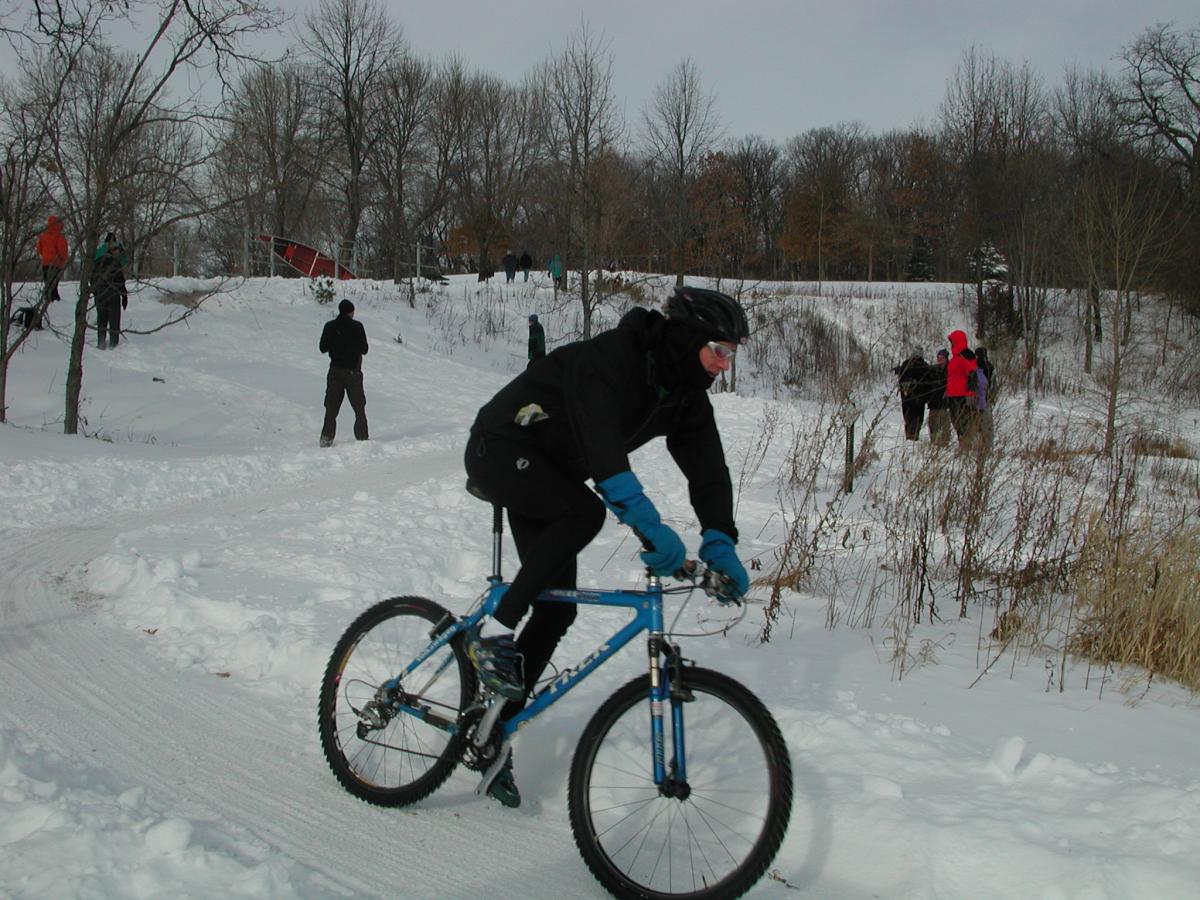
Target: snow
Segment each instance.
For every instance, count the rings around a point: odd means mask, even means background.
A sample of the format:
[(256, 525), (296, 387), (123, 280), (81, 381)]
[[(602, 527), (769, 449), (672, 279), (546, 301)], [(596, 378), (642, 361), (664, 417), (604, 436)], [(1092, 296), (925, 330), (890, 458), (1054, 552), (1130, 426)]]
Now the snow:
[[(577, 735), (603, 697), (640, 671), (642, 650), (630, 648), (519, 737), (514, 761), (525, 804), (514, 812), (474, 796), (474, 780), (459, 772), (424, 804), (404, 809), (375, 809), (344, 793), (325, 766), (314, 721), (319, 678), (338, 636), (358, 613), (383, 597), (417, 593), (462, 613), (478, 595), (490, 562), (489, 511), (463, 490), (462, 445), (475, 410), (524, 363), (525, 316), (537, 310), (552, 345), (575, 321), (545, 284), (480, 286), (457, 277), (408, 306), (407, 295), (385, 282), (343, 283), (372, 342), (364, 367), (372, 441), (353, 442), (347, 407), (333, 449), (317, 448), (326, 362), (315, 346), (328, 315), (296, 279), (142, 284), (131, 300), (125, 327), (146, 331), (180, 311), (162, 292), (216, 291), (187, 322), (147, 335), (129, 334), (116, 351), (86, 350), (82, 436), (60, 434), (67, 344), (61, 335), (42, 331), (17, 356), (10, 371), (8, 424), (0, 427), (0, 494), (5, 498), (0, 567), (0, 897), (602, 897), (573, 844), (566, 813), (567, 770)], [(977, 614), (919, 630), (925, 661), (897, 679), (885, 629), (825, 629), (825, 597), (797, 596), (771, 644), (754, 643), (760, 606), (726, 635), (683, 641), (688, 656), (735, 676), (758, 694), (777, 717), (792, 753), (797, 794), (791, 827), (771, 871), (751, 896), (955, 898), (1191, 898), (1200, 883), (1200, 761), (1197, 702), (1180, 688), (1157, 684), (1138, 698), (1084, 681), (1081, 665), (1069, 664), (1065, 690), (1050, 686), (1057, 660), (1022, 659), (979, 677)], [(738, 502), (743, 555), (769, 558), (778, 530), (777, 450), (750, 474)], [(733, 470), (750, 454), (768, 408), (801, 417), (805, 405), (777, 403), (765, 389), (713, 397)], [(685, 485), (660, 445), (637, 453), (633, 464), (669, 520), (696, 542)], [(582, 581), (608, 587), (637, 583), (634, 542), (612, 520), (581, 560)], [(587, 609), (565, 639), (558, 660), (578, 660), (614, 629), (620, 613)], [(887, 310), (906, 287), (874, 288), (874, 308), (834, 298), (828, 307), (856, 329), (887, 330)], [(920, 285), (911, 294), (941, 323), (961, 315), (957, 287)], [(896, 408), (880, 453), (904, 453)], [(493, 328), (479, 331), (477, 311), (486, 309)]]

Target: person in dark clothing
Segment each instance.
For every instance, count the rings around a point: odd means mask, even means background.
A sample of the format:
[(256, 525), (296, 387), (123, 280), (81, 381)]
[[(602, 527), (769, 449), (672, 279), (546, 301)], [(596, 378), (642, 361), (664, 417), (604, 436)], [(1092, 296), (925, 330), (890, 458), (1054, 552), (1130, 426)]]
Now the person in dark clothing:
[(918, 441), (924, 418), (926, 402), (926, 390), (930, 377), (928, 363), (924, 360), (922, 350), (916, 349), (913, 354), (893, 369), (893, 373), (897, 375), (906, 439), (912, 441)]
[(95, 299), (96, 317), (99, 349), (116, 348), (120, 338), (121, 314), (128, 304), (128, 295), (122, 263), (123, 249), (121, 243), (113, 243), (108, 246), (104, 255), (95, 265), (92, 272), (91, 289)]
[(935, 364), (928, 367), (926, 384), (924, 392), (928, 412), (927, 423), (931, 443), (945, 446), (949, 441), (950, 425), (946, 396), (946, 369), (949, 359), (949, 352), (943, 348), (937, 351)]
[[(544, 588), (576, 588), (576, 557), (602, 529), (606, 507), (635, 532), (643, 544), (642, 560), (655, 575), (670, 576), (682, 567), (687, 552), (679, 536), (664, 522), (631, 469), (629, 453), (656, 437), (665, 437), (667, 449), (685, 476), (702, 535), (698, 556), (725, 579), (725, 599), (734, 600), (748, 591), (749, 578), (737, 555), (731, 480), (707, 391), (716, 376), (730, 367), (737, 348), (749, 336), (746, 318), (736, 300), (716, 291), (677, 287), (661, 313), (640, 308), (630, 310), (615, 329), (558, 348), (507, 384), (478, 412), (466, 446), (465, 465), (472, 486), (506, 509), (521, 565), (498, 608), (467, 638), (467, 650), (485, 685), (510, 701), (504, 714), (517, 714), (576, 614), (576, 606), (535, 599)], [(520, 803), (509, 758), (488, 791), (508, 807)], [(512, 633), (529, 610), (533, 613), (515, 641)]]
[(515, 276), (518, 265), (518, 257), (509, 249), (501, 260), (506, 276), (506, 283), (511, 283), (515, 280)]
[(543, 326), (539, 323), (537, 314), (531, 314), (528, 318), (529, 333), (528, 338), (528, 365), (546, 356), (545, 345), (545, 336)]
[(987, 348), (982, 346), (977, 346), (974, 351), (975, 356), (978, 367), (983, 371), (987, 380), (991, 386), (989, 394), (994, 396), (994, 367), (990, 360)]
[(337, 417), (344, 397), (348, 398), (355, 415), (354, 434), (357, 440), (368, 440), (368, 425), (365, 413), (365, 396), (362, 371), (362, 357), (369, 351), (364, 326), (354, 319), (355, 307), (349, 299), (343, 299), (339, 305), (339, 315), (324, 326), (319, 344), (320, 352), (329, 354), (330, 360), (325, 398), (325, 416), (320, 438), (320, 447), (332, 446), (336, 432)]
[(518, 261), (519, 267), (523, 270), (524, 278), (523, 277), (524, 282), (528, 282), (533, 260), (528, 250), (524, 250)]

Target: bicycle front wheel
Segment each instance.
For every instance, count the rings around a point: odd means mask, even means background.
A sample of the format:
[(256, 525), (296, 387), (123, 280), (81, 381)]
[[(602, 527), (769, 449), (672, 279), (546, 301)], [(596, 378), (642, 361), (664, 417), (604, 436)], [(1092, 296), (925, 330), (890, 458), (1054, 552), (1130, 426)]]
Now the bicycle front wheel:
[(344, 633), (329, 660), (321, 685), (318, 716), (322, 748), (332, 771), (347, 791), (370, 803), (385, 806), (406, 805), (423, 799), (445, 781), (461, 758), (464, 740), (460, 717), (477, 692), (474, 669), (456, 638), (391, 687), (387, 687), (436, 635), (453, 622), (453, 617), (439, 605), (420, 597), (397, 597), (382, 601), (361, 614)]
[(772, 716), (751, 692), (731, 678), (714, 671), (688, 667), (682, 676), (690, 699), (682, 701), (686, 750), (686, 778), (674, 779), (669, 708), (665, 713), (668, 777), (675, 780), (662, 789), (653, 782), (648, 674), (627, 684), (605, 702), (584, 730), (570, 772), (569, 809), (574, 838), (591, 872), (617, 897), (733, 898), (741, 895), (761, 877), (777, 853), (789, 823), (792, 801), (791, 765), (785, 742)]

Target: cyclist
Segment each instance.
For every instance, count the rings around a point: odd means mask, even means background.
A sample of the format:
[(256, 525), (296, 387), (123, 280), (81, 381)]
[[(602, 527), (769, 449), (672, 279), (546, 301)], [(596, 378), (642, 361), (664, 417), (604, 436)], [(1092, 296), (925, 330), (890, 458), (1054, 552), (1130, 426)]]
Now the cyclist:
[[(634, 307), (613, 330), (567, 345), (532, 363), (481, 408), (471, 429), (464, 459), (470, 481), (480, 492), (506, 508), (521, 565), (499, 607), (467, 637), (466, 648), (483, 684), (508, 700), (505, 718), (518, 713), (576, 614), (576, 605), (535, 599), (544, 588), (576, 588), (576, 557), (602, 529), (606, 506), (643, 541), (642, 561), (657, 575), (670, 576), (680, 569), (687, 555), (681, 538), (661, 518), (630, 466), (628, 454), (655, 437), (667, 437), (667, 449), (688, 481), (690, 500), (701, 528), (700, 559), (727, 579), (726, 600), (736, 599), (749, 588), (748, 574), (737, 556), (731, 481), (707, 391), (716, 375), (728, 369), (749, 331), (744, 311), (734, 299), (716, 290), (677, 287), (660, 312)], [(507, 807), (521, 803), (509, 758), (488, 791)], [(531, 607), (533, 612), (516, 640), (513, 631)]]

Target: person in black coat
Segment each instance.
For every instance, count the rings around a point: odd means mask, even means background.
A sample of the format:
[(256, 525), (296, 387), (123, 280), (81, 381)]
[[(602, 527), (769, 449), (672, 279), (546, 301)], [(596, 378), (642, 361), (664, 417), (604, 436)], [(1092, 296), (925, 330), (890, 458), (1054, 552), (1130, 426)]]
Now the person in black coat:
[(947, 401), (945, 396), (946, 386), (946, 370), (949, 359), (949, 351), (943, 348), (937, 351), (935, 364), (928, 367), (927, 378), (924, 390), (924, 395), (928, 413), (927, 420), (930, 439), (933, 444), (948, 445), (951, 428)]
[(343, 299), (339, 305), (339, 315), (325, 324), (319, 343), (320, 352), (329, 354), (330, 360), (325, 398), (325, 416), (320, 438), (320, 447), (331, 447), (335, 438), (337, 418), (344, 397), (348, 398), (355, 415), (354, 434), (357, 440), (368, 440), (368, 425), (365, 413), (365, 396), (362, 371), (362, 357), (369, 351), (364, 326), (354, 319), (355, 307), (349, 299)]
[(926, 392), (930, 377), (928, 363), (924, 360), (922, 352), (919, 349), (892, 370), (897, 375), (906, 439), (912, 441), (918, 441), (923, 422), (926, 402)]
[[(655, 437), (665, 437), (667, 449), (684, 475), (702, 534), (699, 557), (726, 579), (727, 599), (734, 600), (749, 588), (748, 576), (737, 556), (732, 486), (708, 391), (716, 375), (730, 368), (736, 348), (749, 336), (745, 315), (735, 300), (719, 292), (679, 287), (665, 305), (666, 314), (635, 307), (614, 328), (590, 339), (563, 345), (513, 379), (479, 410), (466, 445), (465, 465), (473, 491), (506, 508), (521, 565), (499, 606), (467, 640), (467, 650), (485, 685), (510, 700), (505, 716), (518, 713), (576, 614), (575, 605), (535, 599), (544, 588), (576, 588), (576, 557), (600, 532), (608, 508), (642, 540), (642, 560), (654, 573), (668, 577), (680, 569), (687, 553), (678, 535), (664, 523), (632, 471), (629, 454)], [(510, 759), (488, 791), (507, 806), (519, 805)], [(512, 633), (529, 610), (532, 615), (515, 641)]]
[(528, 316), (528, 349), (527, 353), (528, 359), (527, 365), (530, 365), (540, 359), (544, 358), (546, 354), (545, 347), (545, 336), (544, 329), (535, 313)]
[(93, 268), (91, 286), (95, 302), (99, 349), (116, 348), (120, 338), (121, 314), (128, 304), (128, 295), (122, 262), (123, 246), (115, 242), (109, 244)]
[(528, 282), (533, 260), (528, 250), (524, 250), (518, 261), (519, 267), (523, 270), (524, 278), (523, 277), (524, 282)]
[(501, 260), (506, 277), (506, 283), (511, 283), (515, 280), (515, 276), (518, 265), (518, 257), (509, 249)]

